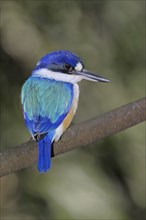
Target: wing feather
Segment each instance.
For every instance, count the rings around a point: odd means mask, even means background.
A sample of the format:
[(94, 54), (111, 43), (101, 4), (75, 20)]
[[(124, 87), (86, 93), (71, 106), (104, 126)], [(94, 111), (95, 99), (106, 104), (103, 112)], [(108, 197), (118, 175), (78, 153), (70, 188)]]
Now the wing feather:
[(24, 116), (26, 124), (29, 130), (32, 135), (39, 134), (47, 133), (50, 130), (57, 128), (61, 123), (68, 113), (73, 100), (73, 85), (69, 83), (59, 82), (54, 80), (43, 78), (34, 77), (30, 77), (25, 83), (22, 89), (21, 97), (21, 101), (23, 105)]

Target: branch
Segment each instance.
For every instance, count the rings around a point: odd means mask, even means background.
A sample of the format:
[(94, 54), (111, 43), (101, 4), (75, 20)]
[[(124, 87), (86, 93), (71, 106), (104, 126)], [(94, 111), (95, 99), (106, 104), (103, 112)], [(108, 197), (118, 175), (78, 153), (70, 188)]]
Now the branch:
[[(145, 120), (146, 120), (146, 98), (144, 98), (123, 106), (112, 111), (82, 123), (72, 126), (67, 130), (63, 136), (60, 141), (54, 144), (53, 149), (54, 156), (61, 154), (76, 148), (87, 145), (106, 137), (110, 136), (119, 132), (135, 125)], [(20, 145), (6, 150), (0, 153), (0, 159), (1, 163), (0, 172), (0, 176), (3, 176), (30, 166), (37, 161), (37, 143), (33, 141), (29, 141)]]

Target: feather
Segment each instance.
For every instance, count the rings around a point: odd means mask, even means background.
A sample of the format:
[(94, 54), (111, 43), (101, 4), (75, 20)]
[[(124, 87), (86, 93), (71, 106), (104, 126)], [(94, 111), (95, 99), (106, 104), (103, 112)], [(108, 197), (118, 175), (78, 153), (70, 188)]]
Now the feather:
[(41, 172), (46, 172), (50, 168), (51, 164), (50, 165), (51, 157), (51, 147), (56, 129), (62, 122), (68, 113), (70, 109), (73, 99), (73, 85), (69, 83), (58, 82), (54, 80), (31, 76), (25, 83), (22, 88), (21, 101), (23, 105), (24, 117), (26, 125), (32, 135), (34, 140), (38, 141), (38, 170)]
[(50, 169), (51, 165), (51, 148), (52, 138), (54, 134), (53, 130), (52, 132), (49, 132), (43, 139), (38, 142), (38, 146), (39, 150), (38, 151), (38, 170), (41, 172), (46, 172)]
[(69, 111), (73, 98), (73, 85), (69, 83), (64, 83), (53, 80), (35, 77), (30, 77), (26, 82), (22, 88), (21, 101), (23, 105), (25, 123), (31, 134), (42, 133), (50, 132), (48, 131), (58, 127), (66, 116)]

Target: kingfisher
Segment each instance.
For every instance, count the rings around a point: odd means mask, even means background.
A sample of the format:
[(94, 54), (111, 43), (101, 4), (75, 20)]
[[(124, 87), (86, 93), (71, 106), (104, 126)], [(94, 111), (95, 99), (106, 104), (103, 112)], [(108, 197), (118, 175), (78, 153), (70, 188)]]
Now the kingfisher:
[(62, 135), (69, 126), (76, 112), (78, 104), (79, 94), (79, 87), (77, 83), (83, 79), (98, 82), (109, 82), (109, 80), (101, 76), (95, 74), (86, 70), (82, 61), (79, 56), (69, 51), (65, 50), (57, 50), (59, 51), (52, 52), (42, 57), (36, 65), (30, 77), (26, 81), (22, 87), (21, 94), (21, 101), (23, 108), (23, 112), (25, 123), (34, 141), (38, 142), (38, 168), (39, 172), (46, 172), (50, 169), (51, 165), (51, 146), (54, 141), (58, 142)]

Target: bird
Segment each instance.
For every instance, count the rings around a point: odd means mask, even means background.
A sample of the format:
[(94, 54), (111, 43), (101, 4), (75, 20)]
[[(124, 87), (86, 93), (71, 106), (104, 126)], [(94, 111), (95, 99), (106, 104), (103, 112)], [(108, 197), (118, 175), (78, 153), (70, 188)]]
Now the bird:
[(78, 82), (84, 79), (86, 80), (98, 82), (109, 82), (109, 80), (99, 75), (97, 75), (85, 69), (84, 65), (82, 61), (78, 55), (67, 50), (58, 50), (49, 53), (42, 57), (38, 62), (32, 72), (30, 76), (24, 83), (22, 87), (21, 94), (21, 102), (23, 110), (23, 113), (25, 124), (31, 135), (31, 137), (34, 141), (38, 142), (38, 172), (44, 173), (48, 171), (51, 167), (51, 149), (53, 142), (59, 141), (62, 135), (70, 125), (75, 114), (77, 109), (79, 97), (79, 89)]

